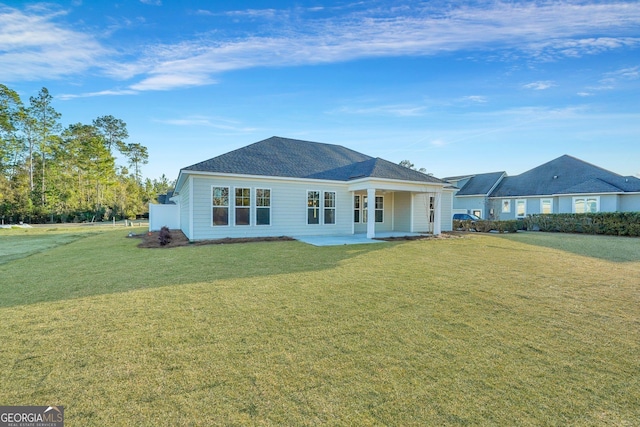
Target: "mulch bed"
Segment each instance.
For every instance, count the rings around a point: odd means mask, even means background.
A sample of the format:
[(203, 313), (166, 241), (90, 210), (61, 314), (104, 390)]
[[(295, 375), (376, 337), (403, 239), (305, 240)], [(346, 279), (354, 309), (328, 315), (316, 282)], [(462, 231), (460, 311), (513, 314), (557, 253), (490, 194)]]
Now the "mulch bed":
[[(159, 232), (150, 232), (142, 234), (131, 234), (127, 237), (133, 238), (137, 238), (142, 240), (138, 247), (143, 248), (169, 248), (187, 246), (196, 246), (218, 244), (229, 244), (259, 242), (291, 241), (296, 240), (288, 236), (270, 237), (242, 238), (228, 238), (190, 242), (181, 230), (171, 230), (171, 240), (164, 246), (160, 245)], [(428, 235), (381, 238), (375, 240), (394, 241), (403, 241), (459, 238), (464, 236), (464, 233), (456, 232), (445, 232), (437, 236)]]
[(218, 244), (233, 244), (238, 243), (261, 242), (286, 241), (296, 240), (288, 236), (272, 237), (246, 238), (227, 238), (211, 240), (205, 240), (190, 242), (181, 230), (171, 230), (171, 240), (164, 246), (160, 245), (159, 232), (150, 232), (142, 234), (138, 234), (130, 235), (131, 238), (139, 238), (143, 241), (137, 246), (141, 248), (169, 248), (187, 246), (196, 246)]

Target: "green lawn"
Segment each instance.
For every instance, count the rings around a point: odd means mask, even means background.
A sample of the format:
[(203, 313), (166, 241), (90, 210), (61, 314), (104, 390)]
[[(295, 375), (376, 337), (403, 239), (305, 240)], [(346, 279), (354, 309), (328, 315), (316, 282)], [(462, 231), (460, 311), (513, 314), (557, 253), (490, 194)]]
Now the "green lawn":
[[(500, 236), (471, 234), (465, 238), (317, 248), (296, 242), (281, 242), (182, 247), (171, 249), (137, 249), (138, 240), (124, 238), (130, 229), (81, 234), (80, 238), (0, 264), (0, 405), (64, 405), (67, 426), (145, 425), (481, 425), (634, 426), (640, 424), (640, 256), (638, 239), (533, 233)], [(0, 252), (14, 238), (0, 233)], [(31, 230), (22, 237), (47, 236), (47, 230)]]

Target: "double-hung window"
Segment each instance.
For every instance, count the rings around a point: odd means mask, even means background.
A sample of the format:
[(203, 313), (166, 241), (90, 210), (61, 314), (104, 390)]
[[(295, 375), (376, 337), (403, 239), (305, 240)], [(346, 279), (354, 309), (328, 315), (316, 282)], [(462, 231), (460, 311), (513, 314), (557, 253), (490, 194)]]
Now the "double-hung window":
[[(384, 196), (375, 196), (375, 203), (374, 207), (375, 223), (382, 223), (384, 219)], [(362, 196), (363, 200), (362, 215), (363, 223), (368, 223), (368, 196)]]
[(553, 212), (553, 199), (548, 198), (546, 199), (541, 199), (540, 203), (541, 203), (540, 209), (540, 213), (543, 214), (552, 214)]
[(256, 189), (256, 225), (270, 225), (271, 211), (271, 196), (270, 189)]
[(519, 199), (517, 200), (516, 201), (516, 218), (524, 218), (526, 215), (526, 200), (524, 199)]
[(502, 213), (511, 213), (511, 200), (509, 199), (503, 199), (501, 204), (502, 208), (501, 209)]
[(336, 224), (336, 192), (324, 192), (324, 224)]
[(235, 188), (235, 225), (251, 225), (251, 188)]
[(320, 191), (307, 191), (307, 224), (320, 224)]
[(361, 199), (361, 196), (359, 195), (355, 195), (354, 198), (354, 223), (360, 223), (361, 211), (360, 213), (361, 207), (360, 203)]
[(600, 201), (598, 196), (592, 196), (588, 197), (573, 197), (573, 213), (594, 213), (599, 212), (599, 201)]
[(214, 226), (224, 226), (229, 225), (229, 187), (212, 187), (212, 222)]

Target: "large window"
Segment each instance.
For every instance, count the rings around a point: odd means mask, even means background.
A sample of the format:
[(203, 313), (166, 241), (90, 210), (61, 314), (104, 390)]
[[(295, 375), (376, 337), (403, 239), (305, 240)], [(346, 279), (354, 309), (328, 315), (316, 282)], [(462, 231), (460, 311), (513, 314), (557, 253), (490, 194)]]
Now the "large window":
[(526, 215), (526, 200), (522, 199), (518, 199), (520, 200), (516, 200), (516, 218), (524, 218)]
[(320, 224), (320, 191), (307, 191), (307, 224)]
[(507, 199), (503, 199), (502, 202), (501, 207), (502, 205), (502, 210), (501, 208), (502, 213), (511, 213), (511, 200)]
[(589, 197), (573, 197), (573, 209), (574, 213), (594, 213), (599, 212), (599, 197), (595, 196)]
[(354, 223), (360, 223), (361, 211), (360, 213), (361, 208), (360, 199), (361, 201), (360, 195), (355, 195), (354, 198)]
[(336, 192), (324, 192), (324, 224), (335, 224), (336, 220)]
[[(375, 223), (382, 223), (384, 219), (384, 196), (375, 196), (375, 203), (374, 207), (375, 211)], [(362, 196), (363, 201), (362, 205), (362, 215), (363, 223), (368, 223), (368, 196)]]
[(251, 217), (250, 213), (251, 207), (251, 192), (250, 188), (235, 188), (235, 225), (250, 225), (251, 221)]
[(540, 210), (541, 214), (552, 214), (553, 212), (553, 199), (541, 199), (541, 203)]
[(212, 203), (213, 209), (212, 214), (213, 220), (212, 222), (214, 226), (225, 226), (229, 224), (229, 187), (212, 187)]
[(375, 222), (377, 223), (381, 223), (383, 222), (384, 202), (384, 198), (381, 196), (376, 196), (375, 199)]
[(271, 198), (270, 189), (256, 189), (256, 225), (270, 225), (270, 216)]

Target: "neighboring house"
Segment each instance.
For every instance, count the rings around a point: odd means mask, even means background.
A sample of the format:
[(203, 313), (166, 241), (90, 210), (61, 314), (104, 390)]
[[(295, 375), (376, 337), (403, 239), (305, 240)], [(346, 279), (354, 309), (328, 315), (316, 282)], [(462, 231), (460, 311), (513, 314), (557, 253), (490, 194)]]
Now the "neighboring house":
[(272, 137), (180, 170), (172, 199), (177, 205), (175, 209), (180, 228), (190, 240), (200, 240), (230, 237), (246, 237), (367, 234), (370, 239), (380, 232), (431, 232), (437, 235), (452, 228), (452, 199), (453, 189), (449, 183), (379, 158), (374, 158), (341, 146), (277, 137)]
[(640, 179), (632, 176), (622, 176), (568, 155), (565, 155), (516, 176), (507, 176), (504, 172), (444, 178), (460, 189), (454, 197), (454, 211), (466, 209), (470, 214), (480, 209), (483, 218), (510, 219), (523, 218), (530, 214), (551, 213), (575, 213), (629, 211), (640, 211)]

